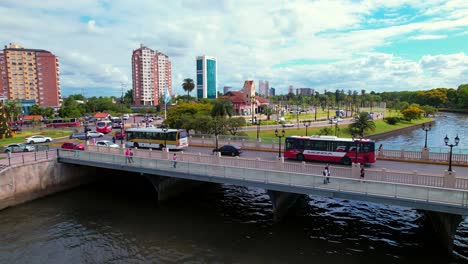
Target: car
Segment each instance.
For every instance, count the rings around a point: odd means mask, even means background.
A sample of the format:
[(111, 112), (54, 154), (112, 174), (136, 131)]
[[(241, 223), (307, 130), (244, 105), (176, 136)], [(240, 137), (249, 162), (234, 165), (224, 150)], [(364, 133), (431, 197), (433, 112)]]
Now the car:
[(30, 152), (35, 151), (35, 147), (31, 145), (21, 144), (11, 144), (4, 147), (3, 152), (7, 153), (8, 152), (12, 152), (10, 153), (17, 152)]
[(89, 131), (88, 133), (87, 131), (87, 137), (90, 138), (100, 138), (104, 136), (104, 134), (100, 132), (93, 131)]
[(331, 119), (329, 120), (329, 124), (336, 124), (342, 121), (342, 119), (340, 118), (334, 118), (336, 119)]
[(294, 124), (290, 123), (286, 123), (281, 125), (283, 126), (281, 127), (294, 127)]
[(101, 146), (115, 148), (119, 148), (119, 145), (116, 144), (111, 141), (105, 140), (100, 140), (102, 141), (98, 141), (94, 144), (97, 146)]
[(122, 116), (123, 120), (128, 120), (130, 118), (129, 114), (125, 114)]
[(80, 143), (74, 142), (64, 142), (61, 146), (61, 148), (65, 149), (78, 150), (84, 150), (84, 145)]
[(44, 135), (35, 135), (27, 138), (25, 138), (25, 142), (29, 144), (40, 143), (45, 143), (52, 142), (52, 138), (43, 136)]
[(116, 132), (115, 134), (115, 138), (119, 140), (124, 139), (125, 139), (126, 135), (124, 131), (120, 132)]
[(21, 126), (17, 125), (14, 125), (10, 127), (10, 130), (15, 132), (19, 132), (23, 130), (22, 129)]
[(69, 136), (70, 139), (74, 139), (85, 140), (87, 137), (85, 133), (74, 133)]
[(228, 156), (240, 156), (240, 155), (242, 152), (241, 147), (234, 145), (225, 145), (221, 147), (216, 149), (213, 149), (213, 154), (214, 154), (220, 151), (221, 155)]

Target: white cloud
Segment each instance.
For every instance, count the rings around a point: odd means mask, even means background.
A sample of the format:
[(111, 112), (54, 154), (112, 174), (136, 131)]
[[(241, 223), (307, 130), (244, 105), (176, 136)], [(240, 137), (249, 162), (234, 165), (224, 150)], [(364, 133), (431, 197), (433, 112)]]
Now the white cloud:
[[(463, 1), (409, 1), (391, 0), (380, 3), (368, 0), (359, 2), (348, 0), (329, 1), (323, 0), (315, 1), (297, 0), (275, 2), (243, 0), (233, 1), (165, 1), (143, 0), (136, 5), (130, 1), (76, 1), (65, 4), (58, 0), (47, 1), (43, 3), (3, 0), (0, 4), (0, 45), (15, 42), (26, 47), (46, 49), (59, 56), (62, 75), (61, 80), (63, 88), (85, 88), (88, 94), (98, 94), (104, 89), (120, 90), (120, 81), (131, 83), (131, 53), (142, 44), (171, 56), (173, 73), (173, 86), (182, 94), (181, 83), (184, 78), (195, 78), (195, 56), (204, 54), (218, 57), (219, 89), (226, 85), (240, 88), (246, 78), (269, 79), (271, 85), (285, 92), (287, 85), (319, 87), (359, 87), (368, 86), (370, 90), (398, 89), (419, 87), (430, 88), (432, 83), (446, 81), (444, 86), (457, 85), (456, 81), (462, 80), (462, 74), (467, 65), (459, 62), (467, 58), (458, 50), (450, 52), (457, 55), (437, 59), (425, 56), (419, 61), (411, 61), (407, 58), (374, 52), (380, 47), (391, 47), (396, 39), (418, 39), (423, 46), (425, 40), (444, 38), (449, 41), (451, 34), (465, 34), (468, 26), (467, 4)], [(280, 68), (272, 66), (291, 61), (306, 59), (311, 60), (333, 60), (334, 63), (310, 65), (291, 65)], [(413, 22), (414, 18), (399, 14), (400, 9), (408, 5), (417, 10), (418, 22)], [(364, 20), (380, 9), (388, 10), (384, 17)], [(450, 70), (434, 71), (430, 64), (450, 65)]]
[(419, 40), (430, 40), (439, 39), (443, 39), (449, 37), (446, 35), (432, 35), (428, 34), (430, 35), (422, 35), (414, 36), (410, 37), (410, 39)]

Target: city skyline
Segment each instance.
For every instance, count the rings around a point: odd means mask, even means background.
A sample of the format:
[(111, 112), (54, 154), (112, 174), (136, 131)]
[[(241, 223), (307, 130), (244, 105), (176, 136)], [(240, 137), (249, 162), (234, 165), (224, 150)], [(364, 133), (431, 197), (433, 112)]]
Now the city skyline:
[[(59, 0), (41, 3), (7, 0), (0, 2), (0, 42), (4, 45), (15, 43), (25, 47), (47, 50), (58, 56), (60, 62), (62, 95), (84, 92), (85, 96), (120, 95), (122, 82), (128, 84), (127, 89), (131, 89), (132, 69), (127, 55), (142, 43), (155, 50), (160, 50), (171, 58), (173, 94), (184, 94), (181, 86), (184, 78), (196, 79), (193, 63), (193, 58), (201, 54), (210, 54), (219, 60), (217, 90), (222, 91), (223, 86), (241, 87), (245, 80), (268, 80), (271, 86), (276, 87), (276, 94), (286, 94), (289, 84), (295, 87), (310, 87), (320, 92), (338, 89), (376, 91), (425, 90), (438, 87), (456, 88), (460, 84), (467, 82), (468, 70), (468, 3), (464, 1), (436, 1), (429, 3), (414, 1), (388, 1), (378, 4), (371, 1), (292, 1), (274, 5), (266, 1), (208, 1), (200, 3), (188, 1), (147, 1), (135, 6), (131, 2), (87, 1), (65, 4)], [(246, 8), (259, 16), (253, 21), (245, 12)]]

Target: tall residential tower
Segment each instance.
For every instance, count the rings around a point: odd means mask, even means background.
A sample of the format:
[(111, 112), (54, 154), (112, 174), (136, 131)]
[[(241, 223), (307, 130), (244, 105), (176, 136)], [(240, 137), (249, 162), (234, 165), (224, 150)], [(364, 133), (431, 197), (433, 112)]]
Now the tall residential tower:
[(269, 96), (269, 82), (266, 80), (259, 80), (259, 95), (267, 97)]
[(27, 49), (15, 44), (10, 43), (9, 47), (5, 46), (3, 53), (0, 53), (0, 98), (11, 100), (19, 100), (21, 105), (29, 105), (36, 104), (41, 107), (51, 106), (52, 107), (59, 107), (61, 96), (59, 76), (59, 64), (58, 59), (55, 55), (48, 51), (39, 49)]
[(217, 61), (215, 57), (207, 56), (196, 56), (196, 72), (197, 78), (196, 77), (197, 99), (204, 98), (211, 98), (209, 99), (217, 98)]
[(133, 51), (132, 60), (133, 95), (134, 105), (141, 106), (155, 106), (159, 104), (159, 99), (163, 97), (167, 87), (169, 94), (172, 95), (172, 87), (171, 64), (168, 56), (159, 51), (155, 51), (148, 48), (141, 44), (141, 47)]

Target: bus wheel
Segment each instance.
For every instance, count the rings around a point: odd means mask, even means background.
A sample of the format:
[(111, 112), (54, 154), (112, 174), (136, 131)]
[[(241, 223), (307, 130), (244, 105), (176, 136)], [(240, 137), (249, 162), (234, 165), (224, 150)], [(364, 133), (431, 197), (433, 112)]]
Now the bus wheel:
[(139, 144), (136, 142), (134, 142), (134, 148), (139, 148)]
[(342, 159), (342, 163), (345, 165), (351, 165), (351, 161), (349, 157), (345, 157)]
[(297, 156), (297, 160), (301, 162), (305, 160), (304, 155), (302, 154), (298, 154)]

